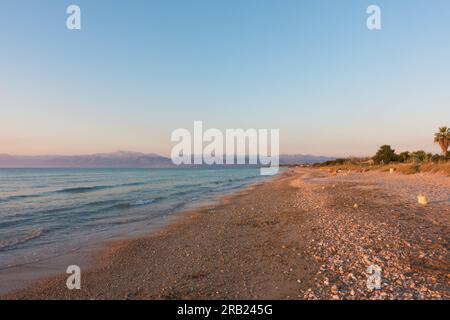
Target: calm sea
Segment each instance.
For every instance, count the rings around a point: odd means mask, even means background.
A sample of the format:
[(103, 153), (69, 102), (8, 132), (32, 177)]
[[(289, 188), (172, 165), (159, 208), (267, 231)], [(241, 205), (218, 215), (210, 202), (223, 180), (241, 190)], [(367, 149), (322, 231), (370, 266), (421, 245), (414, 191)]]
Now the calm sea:
[(205, 202), (217, 196), (265, 179), (259, 175), (259, 169), (249, 168), (234, 169), (0, 169), (0, 270), (53, 257), (86, 245), (90, 242), (99, 241), (147, 230), (159, 219), (179, 211)]

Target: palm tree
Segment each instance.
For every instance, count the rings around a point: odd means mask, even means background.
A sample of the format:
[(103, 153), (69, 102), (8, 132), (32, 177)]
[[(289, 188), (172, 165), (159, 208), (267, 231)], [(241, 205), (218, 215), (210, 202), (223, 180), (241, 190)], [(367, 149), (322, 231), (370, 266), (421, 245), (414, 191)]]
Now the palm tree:
[(439, 128), (439, 132), (435, 133), (434, 138), (434, 142), (439, 144), (442, 150), (442, 152), (445, 158), (447, 158), (448, 153), (448, 149), (450, 142), (450, 128), (449, 128), (445, 126)]

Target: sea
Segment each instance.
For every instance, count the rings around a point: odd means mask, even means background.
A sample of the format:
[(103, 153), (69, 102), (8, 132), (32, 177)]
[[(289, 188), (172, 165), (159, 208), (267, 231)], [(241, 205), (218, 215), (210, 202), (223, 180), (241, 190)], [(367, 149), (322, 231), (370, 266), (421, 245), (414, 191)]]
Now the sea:
[(0, 169), (0, 271), (17, 266), (24, 266), (55, 257), (87, 247), (94, 243), (145, 233), (162, 220), (178, 212), (211, 202), (219, 196), (231, 193), (239, 189), (266, 179), (257, 168), (225, 168), (221, 169), (209, 168), (178, 168), (174, 169)]

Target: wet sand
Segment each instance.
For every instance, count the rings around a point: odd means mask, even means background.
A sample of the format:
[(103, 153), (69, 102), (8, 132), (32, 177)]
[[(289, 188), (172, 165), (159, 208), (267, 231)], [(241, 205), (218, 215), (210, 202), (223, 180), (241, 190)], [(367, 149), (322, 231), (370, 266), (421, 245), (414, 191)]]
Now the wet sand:
[[(380, 172), (339, 174), (334, 175), (315, 169), (291, 169), (270, 181), (246, 189), (238, 194), (221, 199), (219, 204), (183, 213), (176, 222), (145, 238), (114, 242), (102, 251), (91, 268), (82, 271), (81, 290), (68, 290), (66, 286), (66, 274), (37, 282), (29, 287), (4, 297), (11, 299), (450, 299), (449, 221), (450, 217), (450, 179), (436, 174), (407, 176)], [(369, 276), (367, 268), (377, 264), (381, 269), (382, 282), (380, 290), (368, 289), (367, 280)], [(416, 196), (420, 193), (425, 193), (431, 202), (426, 206), (419, 206)]]

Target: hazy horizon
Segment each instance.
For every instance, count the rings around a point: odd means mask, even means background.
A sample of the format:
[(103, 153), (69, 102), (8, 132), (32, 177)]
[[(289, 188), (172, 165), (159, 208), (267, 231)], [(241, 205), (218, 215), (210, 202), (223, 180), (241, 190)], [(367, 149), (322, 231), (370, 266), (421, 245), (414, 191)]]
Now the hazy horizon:
[[(81, 156), (104, 155), (109, 155), (117, 153), (133, 153), (147, 155), (152, 155), (164, 157), (170, 159), (170, 154), (163, 154), (154, 152), (150, 152), (131, 150), (114, 150), (112, 151), (101, 152), (79, 153), (55, 153), (51, 154), (47, 153), (37, 154), (17, 154), (2, 152), (0, 152), (0, 155), (14, 156), (23, 157), (40, 157), (65, 156), (69, 157), (72, 156)], [(309, 156), (325, 157), (334, 158), (348, 158), (355, 157), (359, 158), (372, 157), (374, 154), (361, 155), (357, 155), (337, 156), (325, 154), (316, 154), (300, 152), (294, 153), (280, 153), (280, 155), (287, 156), (300, 156), (298, 155)], [(437, 145), (434, 152), (425, 150), (424, 151), (433, 153), (434, 154), (440, 154)], [(417, 149), (405, 150), (408, 151), (420, 151)], [(401, 151), (394, 148), (397, 153)]]
[[(202, 120), (207, 128), (280, 128), (280, 153), (321, 155), (334, 157), (372, 156), (382, 144), (389, 144), (399, 152), (419, 150), (436, 153), (441, 149), (433, 144), (433, 133), (450, 119), (448, 80), (450, 48), (450, 2), (415, 0), (406, 2), (353, 0), (343, 2), (329, 1), (204, 1), (136, 1), (131, 4), (124, 1), (75, 1), (82, 11), (82, 30), (69, 31), (66, 27), (66, 9), (73, 1), (19, 1), (4, 1), (0, 15), (0, 39), (2, 43), (0, 54), (0, 154), (25, 155), (76, 155), (113, 152), (117, 150), (134, 150), (168, 156), (173, 145), (170, 139), (171, 132), (178, 128), (192, 129), (194, 120)], [(371, 3), (381, 7), (382, 31), (369, 31), (366, 26), (366, 9)]]

